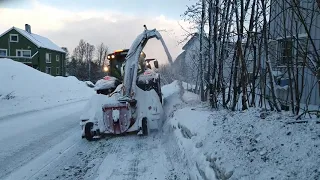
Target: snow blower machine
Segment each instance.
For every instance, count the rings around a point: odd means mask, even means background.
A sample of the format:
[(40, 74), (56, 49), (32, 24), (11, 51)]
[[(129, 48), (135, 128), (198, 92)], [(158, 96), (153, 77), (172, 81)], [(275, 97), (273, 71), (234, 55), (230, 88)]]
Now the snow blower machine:
[[(158, 61), (155, 59), (145, 59), (146, 55), (142, 51), (149, 39), (154, 38), (160, 40), (168, 57), (169, 63), (173, 62), (170, 54), (160, 33), (156, 29), (148, 30), (144, 25), (145, 29), (134, 41), (129, 50), (116, 51), (115, 53), (109, 55), (110, 65), (110, 76), (106, 76), (100, 83), (100, 88), (98, 81), (95, 88), (97, 92), (89, 101), (85, 107), (84, 112), (80, 118), (80, 125), (82, 129), (82, 137), (90, 141), (95, 137), (101, 137), (105, 135), (119, 135), (134, 132), (140, 135), (148, 135), (150, 130), (159, 129), (163, 117), (162, 96), (160, 82), (160, 74), (151, 69), (150, 61), (154, 61), (154, 66), (158, 69)], [(124, 59), (121, 63), (121, 55), (125, 55)], [(112, 61), (118, 58), (118, 61), (112, 62)], [(103, 89), (109, 89), (105, 93)], [(114, 72), (119, 72), (116, 76)]]

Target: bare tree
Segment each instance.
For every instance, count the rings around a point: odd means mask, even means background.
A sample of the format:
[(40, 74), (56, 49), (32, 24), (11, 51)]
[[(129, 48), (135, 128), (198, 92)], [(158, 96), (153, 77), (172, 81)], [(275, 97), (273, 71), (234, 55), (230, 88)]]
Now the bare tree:
[(268, 73), (270, 81), (271, 91), (272, 96), (273, 104), (275, 107), (277, 111), (281, 111), (280, 107), (276, 93), (275, 88), (275, 82), (274, 77), (272, 73), (273, 73), (271, 63), (269, 57), (268, 50), (268, 46), (267, 25), (268, 25), (267, 18), (267, 9), (265, 0), (261, 0), (262, 9), (263, 17), (263, 34), (265, 51), (266, 65), (268, 69)]
[(83, 62), (85, 57), (86, 49), (86, 43), (82, 38), (79, 42), (78, 46), (74, 49), (73, 54), (74, 58), (78, 60)]
[(200, 34), (200, 57), (199, 61), (200, 67), (200, 91), (201, 101), (205, 101), (204, 90), (204, 82), (203, 84), (204, 77), (203, 75), (205, 67), (204, 62), (204, 45), (203, 41), (204, 31), (205, 22), (206, 6), (206, 1), (204, 0), (202, 0), (202, 10), (201, 17)]
[(105, 63), (107, 54), (108, 54), (108, 48), (105, 44), (104, 46), (104, 43), (102, 43), (96, 46), (97, 51), (96, 52), (96, 53), (98, 64), (99, 66), (103, 67)]

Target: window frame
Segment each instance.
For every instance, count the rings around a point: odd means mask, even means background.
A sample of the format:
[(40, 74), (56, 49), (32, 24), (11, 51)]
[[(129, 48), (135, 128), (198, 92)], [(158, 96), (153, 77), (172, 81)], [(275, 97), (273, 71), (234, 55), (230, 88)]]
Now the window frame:
[[(51, 53), (46, 53), (45, 56), (46, 63), (52, 63), (52, 54)], [(49, 59), (47, 59), (47, 54), (49, 55)]]
[[(51, 75), (52, 73), (51, 69), (53, 69), (49, 66), (46, 66), (45, 73), (46, 71), (46, 73)], [(48, 73), (48, 69), (50, 69), (50, 73)]]
[(56, 75), (60, 75), (60, 67), (56, 67)]
[[(17, 34), (10, 34), (10, 42), (19, 42), (19, 35)], [(17, 37), (17, 41), (13, 41), (12, 38), (12, 36), (16, 36)]]
[[(32, 57), (31, 50), (17, 49), (16, 50), (16, 57), (29, 58), (31, 58)], [(25, 51), (30, 52), (30, 56), (23, 56), (23, 52), (27, 52)], [(20, 52), (21, 53), (19, 57), (18, 52)]]
[(294, 51), (295, 39), (290, 38), (292, 37), (288, 37), (286, 38), (285, 38), (277, 40), (278, 42), (278, 48), (280, 48), (276, 51), (280, 54), (276, 57), (278, 57), (278, 63), (276, 64), (282, 65), (286, 65), (288, 62), (293, 60), (294, 56)]
[(60, 55), (56, 55), (56, 61), (59, 62), (60, 60)]
[[(303, 65), (304, 59), (304, 58), (308, 58), (308, 54), (310, 43), (310, 41), (309, 41), (307, 36), (299, 36), (296, 40), (295, 42), (296, 48), (294, 48), (294, 55), (298, 58), (297, 61), (299, 64), (297, 65)], [(305, 41), (305, 44), (303, 44), (303, 41)], [(304, 46), (302, 47), (299, 46)]]
[(4, 49), (0, 48), (0, 51), (3, 50), (7, 53), (4, 54), (6, 55), (2, 57), (4, 57), (8, 56), (8, 49)]
[[(286, 66), (288, 62), (289, 61), (291, 57), (292, 65), (295, 63), (296, 63), (296, 58), (298, 58), (297, 60), (299, 64), (296, 66), (300, 66), (303, 62), (304, 61), (302, 57), (303, 57), (306, 55), (302, 53), (306, 53), (307, 56), (308, 54), (309, 44), (307, 34), (305, 34), (301, 33), (303, 34), (298, 34), (297, 38), (296, 36), (279, 37), (275, 39), (277, 43), (276, 44), (276, 53), (277, 51), (276, 58), (276, 65), (279, 66)], [(291, 44), (291, 56), (285, 56), (289, 54), (290, 53), (285, 52), (286, 49), (287, 51), (289, 46), (284, 47), (282, 44), (284, 42), (290, 42)], [(304, 47), (300, 48), (300, 45), (307, 45)], [(304, 44), (303, 43), (304, 39), (308, 43)], [(286, 58), (286, 61), (283, 59)], [(306, 51), (306, 52), (303, 51), (307, 50)]]

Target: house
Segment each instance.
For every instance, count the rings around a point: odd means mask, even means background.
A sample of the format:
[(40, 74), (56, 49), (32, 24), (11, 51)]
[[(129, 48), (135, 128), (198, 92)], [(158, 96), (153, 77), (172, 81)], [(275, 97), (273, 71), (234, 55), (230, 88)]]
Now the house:
[[(173, 66), (176, 72), (179, 72), (181, 79), (186, 82), (195, 85), (199, 82), (199, 69), (200, 63), (199, 65), (200, 51), (200, 37), (199, 33), (195, 33), (187, 42), (182, 48), (183, 52), (180, 54), (178, 56), (173, 63)], [(204, 49), (205, 63), (204, 61), (205, 64), (208, 58), (207, 53), (207, 49)], [(208, 47), (208, 40), (205, 36), (204, 39), (204, 47)]]
[[(200, 41), (200, 35), (196, 32), (190, 39), (183, 47), (183, 51), (176, 59), (173, 64), (173, 66), (176, 72), (180, 72), (180, 78), (184, 81), (194, 85), (196, 85), (199, 80), (199, 63)], [(225, 42), (225, 48), (223, 63), (224, 63), (223, 68), (223, 77), (225, 82), (229, 82), (231, 77), (231, 73), (233, 66), (233, 60), (234, 60), (233, 56), (235, 51), (236, 42), (228, 41), (230, 42)], [(253, 54), (249, 49), (246, 58), (246, 62), (248, 74), (252, 74), (253, 70)], [(204, 54), (205, 58), (204, 65), (207, 68), (207, 64), (209, 57), (209, 53), (208, 49), (209, 41), (206, 34), (204, 38)], [(211, 70), (211, 74), (212, 72), (213, 66), (212, 62), (210, 66)], [(246, 42), (243, 42), (243, 50)], [(204, 75), (206, 76), (207, 69), (206, 69)], [(219, 41), (217, 44), (219, 48)]]
[(65, 58), (66, 52), (47, 38), (33, 33), (31, 31), (31, 26), (27, 24), (25, 26), (25, 30), (14, 27), (9, 29), (0, 35), (0, 58), (9, 58), (21, 62), (38, 70), (55, 76), (65, 76)]
[[(292, 81), (293, 77), (288, 75), (294, 73), (297, 80), (296, 84), (299, 89), (299, 94), (301, 96), (301, 103), (305, 104), (307, 103), (319, 106), (320, 102), (320, 32), (320, 16), (318, 16), (320, 8), (314, 1), (308, 1), (304, 0), (296, 1), (278, 1), (272, 0), (271, 4), (271, 8), (269, 28), (269, 58), (271, 62), (273, 73), (276, 79), (276, 88), (278, 96), (283, 102), (287, 102), (291, 101), (291, 89), (296, 87), (290, 87), (290, 78)], [(294, 97), (298, 94), (293, 94)]]

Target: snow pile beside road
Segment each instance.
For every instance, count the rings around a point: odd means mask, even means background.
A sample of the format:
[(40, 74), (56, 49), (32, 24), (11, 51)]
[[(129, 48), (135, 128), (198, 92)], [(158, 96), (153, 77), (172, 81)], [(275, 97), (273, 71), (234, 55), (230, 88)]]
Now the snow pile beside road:
[[(315, 124), (312, 120), (307, 124), (289, 124), (287, 123), (295, 120), (278, 113), (271, 114), (264, 119), (259, 118), (261, 113), (258, 109), (252, 109), (242, 112), (230, 112), (226, 110), (210, 111), (200, 104), (191, 106), (180, 104), (180, 108), (176, 108), (167, 121), (168, 126), (173, 132), (176, 140), (189, 165), (189, 169), (194, 179), (196, 175), (205, 179), (256, 179), (262, 180), (271, 179), (283, 180), (281, 179), (320, 179), (320, 151), (318, 151), (320, 144), (320, 124)], [(190, 93), (184, 95), (184, 101), (197, 101), (196, 95)]]
[(95, 92), (90, 88), (85, 84), (87, 83), (79, 81), (76, 77), (55, 77), (41, 72), (21, 63), (8, 59), (0, 59), (0, 80), (1, 84), (0, 89), (0, 118), (10, 115), (31, 111), (52, 107), (68, 103), (87, 99)]
[(167, 98), (175, 93), (178, 93), (179, 91), (179, 87), (177, 79), (176, 81), (175, 81), (170, 84), (169, 84), (162, 86), (161, 90), (163, 95), (163, 98)]

